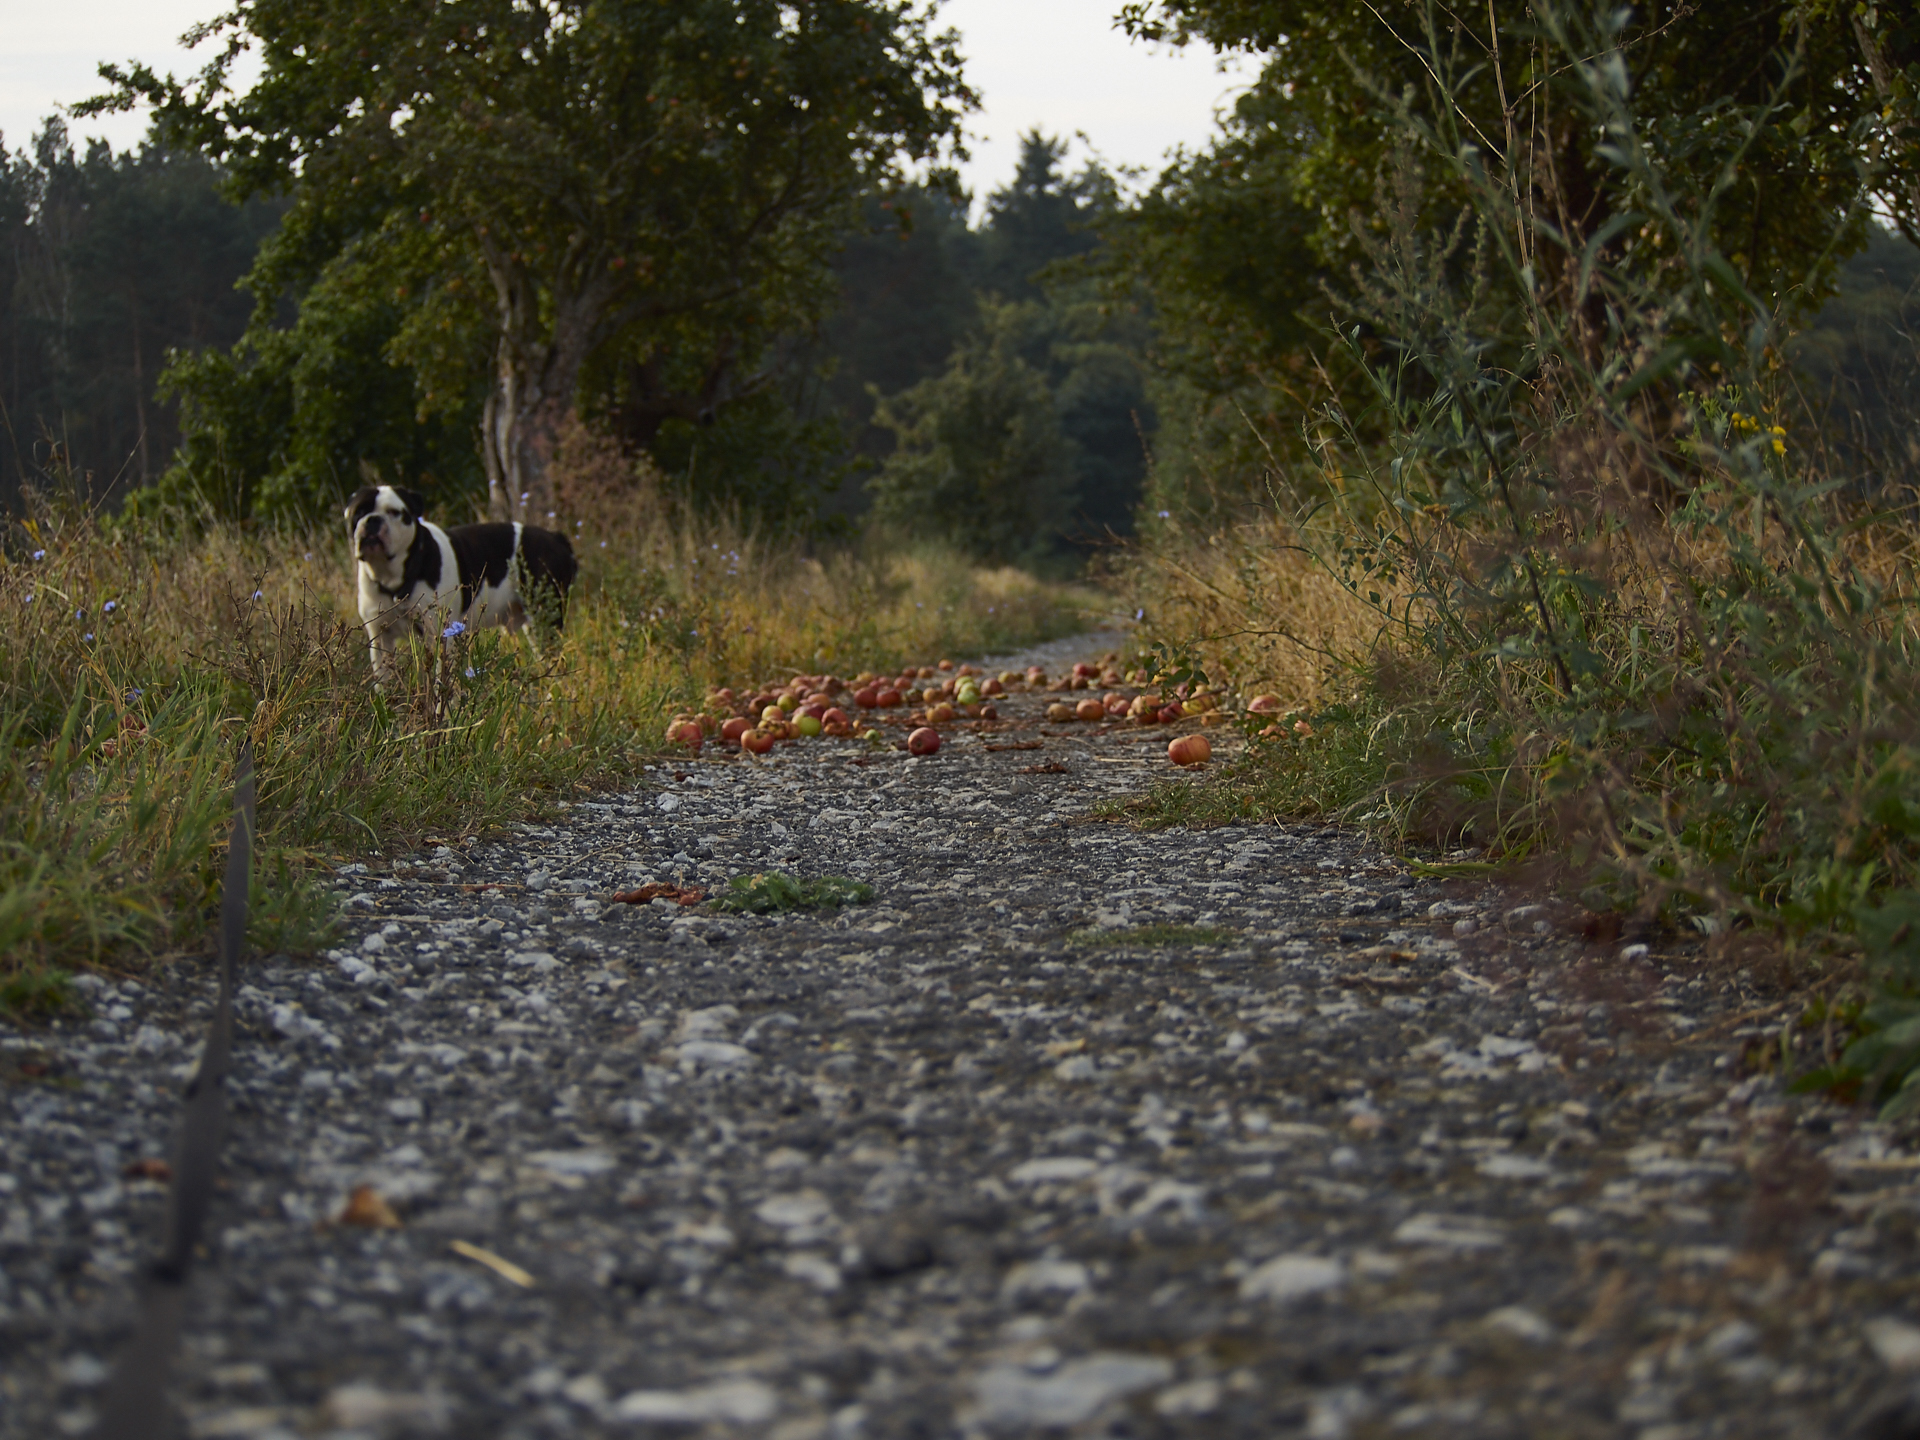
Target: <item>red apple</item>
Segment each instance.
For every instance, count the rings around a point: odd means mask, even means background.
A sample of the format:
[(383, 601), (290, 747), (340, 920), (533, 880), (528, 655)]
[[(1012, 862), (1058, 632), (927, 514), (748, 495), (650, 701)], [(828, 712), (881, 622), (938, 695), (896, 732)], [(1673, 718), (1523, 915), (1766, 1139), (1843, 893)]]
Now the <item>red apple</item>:
[(954, 662), (950, 659), (943, 659), (938, 662), (938, 669), (943, 672), (951, 672), (954, 668)]
[(857, 707), (865, 709), (875, 708), (879, 703), (879, 691), (870, 685), (859, 690), (854, 697), (854, 701)]
[(930, 724), (950, 723), (958, 718), (958, 713), (952, 705), (943, 701), (933, 705), (928, 711), (927, 718)]
[(1179, 701), (1173, 701), (1162, 707), (1158, 713), (1157, 718), (1160, 723), (1167, 724), (1174, 723), (1183, 718), (1186, 712), (1184, 707)]
[(904, 699), (899, 689), (888, 688), (880, 691), (876, 698), (876, 706), (880, 708), (891, 708), (899, 706)]
[(744, 717), (735, 717), (726, 721), (722, 727), (721, 734), (723, 739), (730, 742), (737, 742), (752, 726), (750, 721)]
[(996, 705), (989, 703), (979, 707), (979, 715), (982, 720), (997, 720), (999, 717)]
[(1248, 711), (1255, 714), (1278, 714), (1284, 709), (1283, 704), (1279, 697), (1269, 694), (1262, 694), (1254, 697), (1247, 704)]
[(1177, 737), (1168, 747), (1168, 757), (1175, 765), (1188, 766), (1206, 763), (1211, 758), (1211, 747), (1205, 736), (1197, 733)]
[(930, 755), (936, 753), (940, 746), (940, 737), (937, 731), (930, 727), (924, 726), (912, 731), (907, 740), (907, 747), (910, 753), (916, 756)]
[(1075, 710), (1076, 718), (1082, 721), (1093, 722), (1104, 720), (1106, 716), (1106, 708), (1099, 700), (1087, 699), (1079, 702)]
[(999, 679), (989, 679), (981, 687), (981, 693), (985, 696), (1000, 696), (1006, 693), (1004, 682)]
[(1086, 662), (1079, 662), (1072, 667), (1072, 675), (1076, 678), (1087, 679), (1095, 676), (1099, 673), (1096, 667)]

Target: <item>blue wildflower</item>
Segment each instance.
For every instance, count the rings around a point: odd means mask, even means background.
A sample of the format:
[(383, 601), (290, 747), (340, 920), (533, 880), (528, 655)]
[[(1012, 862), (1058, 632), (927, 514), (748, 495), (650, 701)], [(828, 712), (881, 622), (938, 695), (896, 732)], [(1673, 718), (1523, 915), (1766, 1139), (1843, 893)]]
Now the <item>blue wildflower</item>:
[(92, 632), (88, 632), (83, 635), (83, 643), (91, 643), (95, 637)]
[(109, 600), (102, 606), (102, 614), (112, 614), (118, 607), (117, 601), (113, 600)]
[(442, 631), (442, 638), (454, 638), (464, 633), (466, 628), (463, 622), (456, 620), (449, 623)]
[(466, 668), (464, 673), (466, 678), (476, 678), (476, 672), (474, 668), (470, 666)]
[(128, 703), (132, 703), (138, 700), (144, 693), (142, 689), (133, 689), (126, 692), (126, 698)]
[(251, 597), (253, 601), (260, 601), (263, 597), (263, 592), (257, 588)]
[(43, 549), (38, 549), (33, 552), (31, 557), (33, 561), (38, 561), (44, 558), (47, 552)]

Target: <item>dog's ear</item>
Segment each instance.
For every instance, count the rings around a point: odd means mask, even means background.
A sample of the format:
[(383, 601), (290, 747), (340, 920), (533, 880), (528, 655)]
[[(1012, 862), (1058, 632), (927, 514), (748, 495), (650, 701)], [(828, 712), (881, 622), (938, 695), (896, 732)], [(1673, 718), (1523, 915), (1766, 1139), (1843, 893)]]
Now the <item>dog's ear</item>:
[(373, 486), (366, 486), (357, 491), (346, 505), (344, 514), (347, 523), (351, 528), (356, 522), (358, 517), (373, 506), (376, 492)]
[(410, 520), (417, 522), (423, 517), (426, 506), (426, 498), (414, 489), (395, 487), (395, 493), (407, 509)]

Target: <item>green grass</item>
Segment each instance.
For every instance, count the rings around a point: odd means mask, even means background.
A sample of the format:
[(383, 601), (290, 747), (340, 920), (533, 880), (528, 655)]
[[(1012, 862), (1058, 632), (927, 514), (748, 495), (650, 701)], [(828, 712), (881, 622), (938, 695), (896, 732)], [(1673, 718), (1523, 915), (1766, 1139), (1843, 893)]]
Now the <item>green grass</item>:
[(1119, 928), (1089, 928), (1070, 933), (1067, 938), (1069, 944), (1090, 948), (1153, 948), (1183, 946), (1217, 946), (1231, 943), (1239, 937), (1236, 931), (1213, 926), (1155, 923), (1140, 926)]
[(713, 898), (709, 903), (714, 909), (725, 912), (763, 914), (801, 910), (815, 910), (869, 902), (874, 893), (870, 885), (844, 877), (828, 876), (801, 878), (777, 871), (733, 877), (728, 892)]

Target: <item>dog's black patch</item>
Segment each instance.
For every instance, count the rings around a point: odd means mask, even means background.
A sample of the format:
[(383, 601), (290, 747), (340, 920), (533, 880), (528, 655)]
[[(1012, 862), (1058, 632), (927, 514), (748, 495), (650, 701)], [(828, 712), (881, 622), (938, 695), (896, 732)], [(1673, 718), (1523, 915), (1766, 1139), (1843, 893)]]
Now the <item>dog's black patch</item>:
[(511, 523), (489, 522), (452, 527), (446, 532), (454, 550), (459, 569), (461, 593), (461, 613), (467, 613), (483, 585), (498, 587), (505, 582), (518, 559), (527, 591), (550, 590), (559, 604), (557, 622), (563, 624), (566, 597), (579, 568), (568, 539), (563, 535), (526, 524), (520, 527), (519, 554), (515, 554), (515, 528)]
[(530, 526), (522, 528), (521, 559), (528, 587), (532, 590), (550, 590), (557, 604), (557, 623), (563, 623), (567, 595), (578, 571), (578, 565), (570, 541), (564, 534)]

